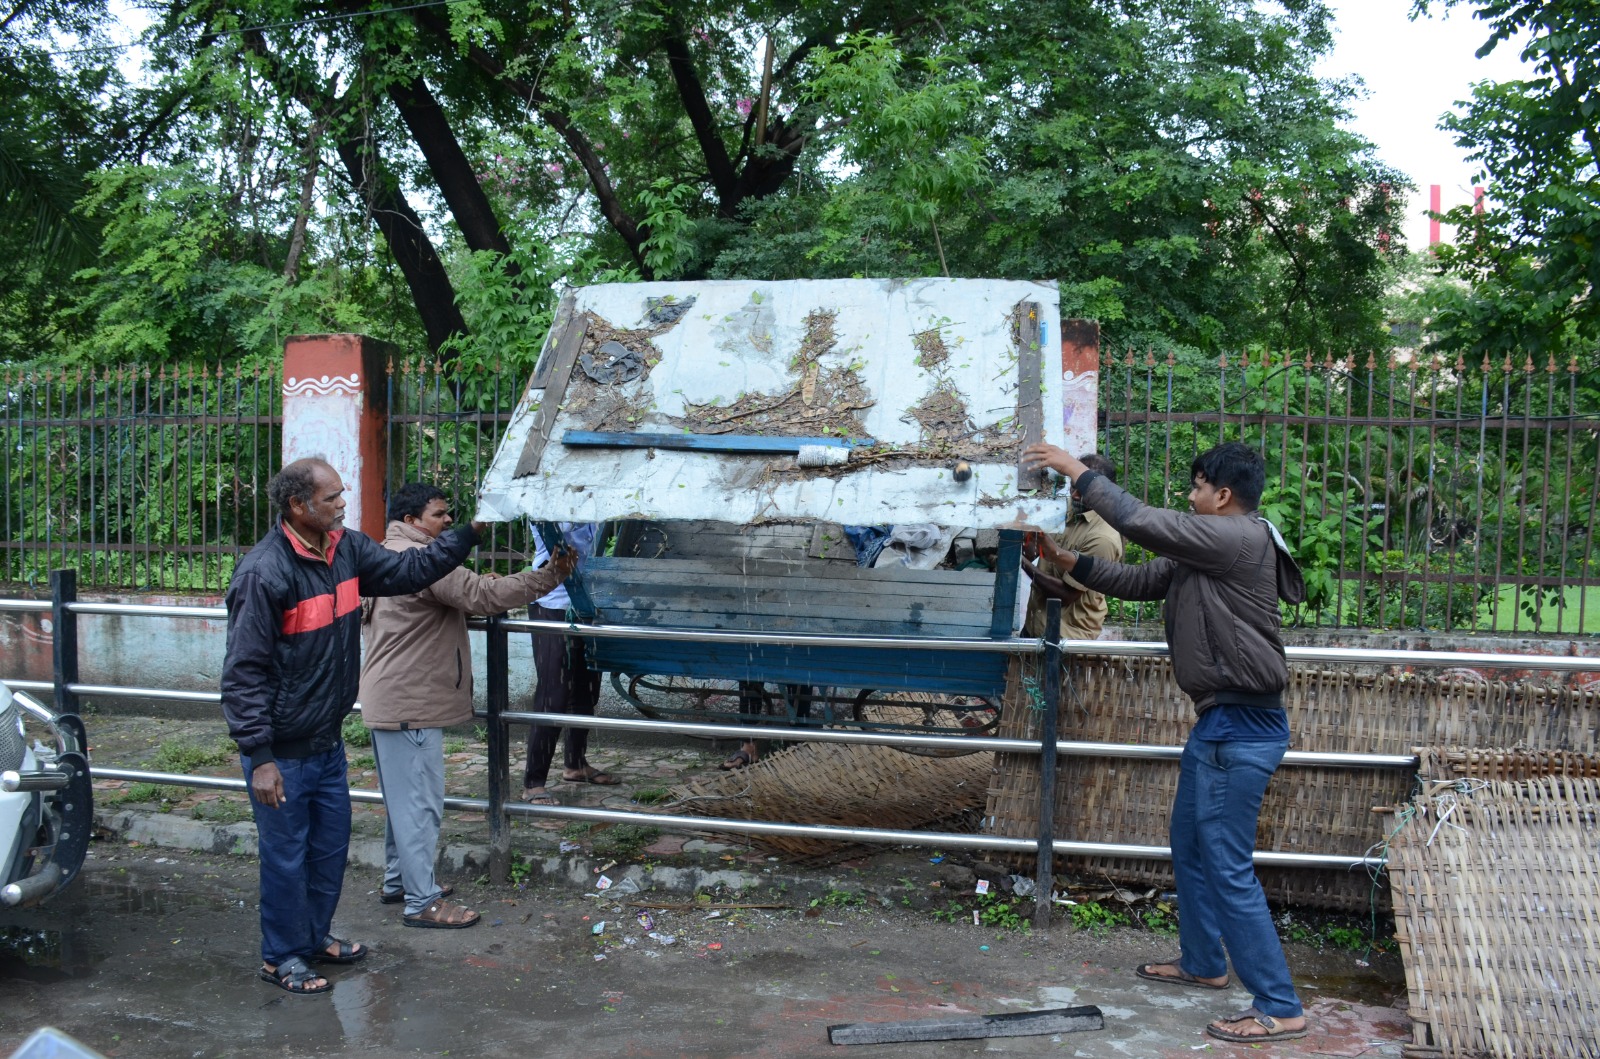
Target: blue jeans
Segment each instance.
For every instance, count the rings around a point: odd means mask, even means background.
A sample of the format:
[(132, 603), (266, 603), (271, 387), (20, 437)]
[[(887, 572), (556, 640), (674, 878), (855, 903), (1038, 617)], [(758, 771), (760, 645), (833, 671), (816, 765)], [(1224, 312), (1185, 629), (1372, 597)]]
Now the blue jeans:
[(1190, 739), (1182, 753), (1180, 778), (1171, 817), (1170, 838), (1180, 911), (1181, 969), (1200, 978), (1226, 976), (1229, 955), (1240, 983), (1253, 994), (1257, 1010), (1272, 1017), (1289, 1018), (1302, 1015), (1302, 1006), (1291, 981), (1286, 960), (1252, 862), (1258, 817), (1267, 785), (1287, 749), (1287, 742), (1208, 741)]
[[(322, 946), (322, 939), (330, 932), (333, 915), (341, 894), (351, 832), (351, 813), (344, 746), (341, 741), (334, 749), (305, 758), (276, 760), (283, 779), (285, 799), (276, 809), (261, 805), (251, 793), (260, 865), (260, 914), (263, 963), (276, 967), (293, 956), (305, 958)], [(248, 757), (241, 757), (245, 777), (248, 782), (254, 766)]]

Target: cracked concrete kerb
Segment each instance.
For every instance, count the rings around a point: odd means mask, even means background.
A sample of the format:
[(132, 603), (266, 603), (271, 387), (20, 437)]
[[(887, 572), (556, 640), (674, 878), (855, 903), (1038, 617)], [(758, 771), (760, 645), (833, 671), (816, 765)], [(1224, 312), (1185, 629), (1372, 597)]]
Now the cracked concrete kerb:
[[(119, 809), (95, 811), (95, 825), (101, 835), (130, 843), (221, 855), (256, 856), (256, 828), (249, 822), (222, 824), (159, 812)], [(624, 894), (636, 888), (686, 894), (718, 888), (734, 891), (781, 884), (800, 891), (818, 888), (816, 875), (780, 874), (770, 868), (757, 872), (723, 868), (634, 864), (606, 869), (614, 890)], [(523, 862), (530, 874), (545, 882), (593, 889), (598, 870), (589, 866), (593, 856), (574, 851), (569, 854), (524, 857)], [(489, 852), (486, 845), (448, 844), (441, 847), (437, 867), (441, 875), (469, 878), (481, 876), (489, 871)], [(384, 868), (384, 840), (353, 835), (349, 852), (349, 867), (370, 869), (381, 874)], [(693, 838), (682, 845), (684, 854), (720, 854), (740, 847)]]

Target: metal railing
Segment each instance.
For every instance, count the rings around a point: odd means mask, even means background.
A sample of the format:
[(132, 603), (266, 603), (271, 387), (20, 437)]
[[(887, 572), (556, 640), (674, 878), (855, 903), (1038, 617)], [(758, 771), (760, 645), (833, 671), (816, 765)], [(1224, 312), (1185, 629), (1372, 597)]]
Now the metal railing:
[[(1069, 741), (1055, 738), (1062, 663), (1066, 654), (1152, 659), (1168, 654), (1164, 644), (1146, 642), (928, 639), (699, 631), (576, 624), (495, 617), (468, 623), (487, 635), (486, 720), (489, 762), (487, 799), (447, 797), (448, 809), (485, 813), (490, 825), (490, 876), (504, 882), (510, 867), (510, 819), (515, 816), (648, 825), (703, 832), (775, 835), (853, 842), (1036, 853), (1041, 893), (1051, 891), (1054, 855), (1170, 859), (1168, 847), (1062, 840), (1054, 836), (1055, 766), (1060, 756), (1139, 760), (1178, 759), (1182, 747)], [(582, 637), (892, 649), (907, 647), (1044, 655), (1039, 739), (983, 738), (981, 750), (1042, 756), (1038, 838), (837, 826), (527, 804), (510, 798), (510, 724), (572, 724), (571, 715), (512, 711), (509, 700), (508, 636), (512, 631), (551, 633)], [(12, 687), (52, 693), (57, 711), (76, 713), (81, 697), (134, 697), (220, 704), (220, 693), (88, 684), (78, 680), (77, 618), (82, 614), (218, 620), (227, 617), (223, 608), (165, 606), (77, 601), (72, 571), (53, 572), (51, 602), (0, 600), (0, 611), (50, 611), (54, 621), (54, 681), (6, 680)], [(1593, 670), (1597, 660), (1583, 657), (1305, 647), (1289, 647), (1290, 661), (1348, 665), (1464, 666), (1569, 672)], [(761, 735), (770, 739), (972, 751), (974, 738), (825, 728), (762, 726)], [(748, 737), (745, 725), (593, 716), (582, 721), (591, 728), (732, 739)], [(1415, 755), (1289, 751), (1282, 760), (1285, 767), (1415, 769)], [(246, 792), (244, 779), (184, 775), (96, 765), (94, 775), (100, 778)], [(1379, 867), (1383, 857), (1256, 852), (1260, 865), (1329, 868)], [(378, 791), (352, 789), (354, 801), (382, 802)]]

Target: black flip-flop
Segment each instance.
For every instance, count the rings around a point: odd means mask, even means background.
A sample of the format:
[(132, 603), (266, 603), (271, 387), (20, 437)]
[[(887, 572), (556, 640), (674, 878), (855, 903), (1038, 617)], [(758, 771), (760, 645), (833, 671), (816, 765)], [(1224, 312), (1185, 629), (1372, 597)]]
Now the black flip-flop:
[[(391, 892), (380, 890), (379, 901), (383, 904), (394, 904), (403, 903), (405, 899), (404, 890)], [(454, 893), (453, 886), (447, 884), (442, 887), (439, 897), (447, 897)]]
[[(329, 991), (332, 987), (332, 983), (315, 972), (299, 957), (292, 957), (280, 963), (276, 969), (270, 971), (263, 965), (258, 970), (258, 974), (261, 979), (289, 993), (296, 995), (313, 995)], [(319, 987), (310, 987), (306, 983), (323, 978), (324, 984)]]
[[(1231, 980), (1218, 984), (1205, 982), (1183, 970), (1176, 959), (1143, 964), (1136, 968), (1136, 976), (1142, 979), (1176, 985), (1185, 985), (1219, 991), (1231, 989)], [(1177, 969), (1177, 975), (1159, 974), (1149, 970), (1156, 966), (1171, 966)]]
[[(329, 934), (324, 936), (320, 948), (309, 957), (312, 962), (342, 964), (352, 964), (365, 959), (369, 951), (367, 947), (359, 943), (352, 943)], [(331, 954), (327, 951), (330, 946), (337, 946), (337, 954)]]

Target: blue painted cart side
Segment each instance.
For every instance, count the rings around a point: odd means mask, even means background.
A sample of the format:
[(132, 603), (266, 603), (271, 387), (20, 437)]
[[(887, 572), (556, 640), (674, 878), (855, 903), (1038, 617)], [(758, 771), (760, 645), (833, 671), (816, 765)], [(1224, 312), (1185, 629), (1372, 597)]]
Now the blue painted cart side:
[[(597, 557), (584, 563), (582, 580), (589, 609), (581, 617), (609, 624), (715, 630), (792, 632), (804, 634), (980, 639), (1010, 636), (1018, 584), (1014, 566), (1007, 577), (983, 571), (864, 569), (841, 563), (727, 557), (716, 559), (648, 559)], [(591, 656), (596, 669), (632, 675), (673, 676), (999, 698), (1005, 688), (1005, 655), (909, 648), (894, 650), (774, 645), (692, 644), (597, 638)], [(1002, 538), (1002, 557), (1020, 553), (1021, 534), (1008, 531)]]

